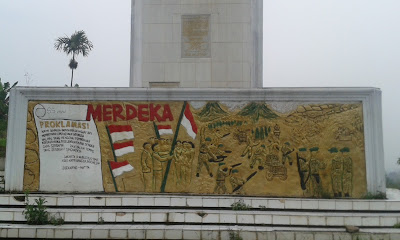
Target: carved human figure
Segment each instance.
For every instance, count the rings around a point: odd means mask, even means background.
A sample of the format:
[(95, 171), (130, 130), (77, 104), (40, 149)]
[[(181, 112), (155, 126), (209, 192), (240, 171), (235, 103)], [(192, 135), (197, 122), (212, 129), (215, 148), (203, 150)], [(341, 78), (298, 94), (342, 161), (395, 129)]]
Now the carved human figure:
[(254, 142), (251, 138), (252, 137), (248, 137), (247, 140), (247, 145), (245, 149), (243, 151), (241, 155), (241, 157), (243, 157), (247, 156), (248, 160), (249, 160), (250, 168), (253, 168), (255, 159), (253, 157), (256, 150), (256, 146), (260, 144), (260, 142), (258, 141)]
[(286, 165), (285, 164), (287, 160), (289, 161), (289, 165), (291, 165), (293, 164), (293, 160), (291, 156), (290, 155), (293, 151), (294, 153), (294, 148), (291, 148), (289, 142), (285, 142), (282, 147), (281, 149), (282, 157), (282, 165)]
[[(158, 155), (162, 157), (162, 158), (166, 158), (170, 156), (171, 144), (171, 140), (167, 138), (162, 138), (158, 139), (158, 146), (159, 148)], [(163, 171), (163, 175), (167, 166), (167, 161), (162, 161), (161, 163)]]
[(265, 160), (267, 155), (267, 153), (265, 145), (261, 144), (263, 145), (256, 147), (254, 152), (250, 160), (250, 168), (253, 168), (256, 163), (260, 164), (259, 165), (259, 166), (263, 166), (265, 164)]
[(193, 143), (192, 142), (184, 141), (183, 144), (182, 161), (182, 165), (181, 167), (183, 182), (186, 186), (190, 185), (191, 179), (191, 171), (192, 163), (194, 158), (195, 152), (195, 147)]
[(180, 184), (182, 179), (182, 173), (183, 155), (184, 149), (181, 141), (177, 140), (173, 155), (173, 161), (175, 169), (176, 180), (176, 184)]
[(310, 149), (310, 155), (311, 153), (309, 165), (310, 167), (310, 177), (309, 184), (308, 186), (311, 191), (312, 196), (319, 197), (321, 197), (322, 193), (322, 180), (319, 173), (321, 169), (325, 169), (326, 165), (326, 164), (316, 157), (319, 149), (318, 147), (315, 147)]
[(145, 142), (143, 145), (143, 149), (141, 153), (141, 160), (142, 174), (144, 189), (145, 192), (151, 191), (152, 175), (152, 152), (151, 145), (149, 142)]
[(151, 145), (152, 146), (154, 144), (159, 142), (159, 139), (158, 139), (154, 137), (150, 137), (148, 141)]
[(171, 141), (170, 139), (160, 138), (158, 141), (160, 150), (160, 154), (165, 154), (163, 155), (169, 154), (169, 152), (171, 148)]
[(309, 161), (307, 159), (307, 149), (305, 148), (300, 148), (297, 153), (297, 161), (298, 169), (300, 180), (300, 185), (302, 190), (304, 195), (307, 190), (307, 184), (310, 177)]
[(208, 161), (210, 159), (217, 161), (217, 158), (211, 150), (210, 148), (211, 144), (211, 138), (207, 137), (206, 139), (205, 134), (205, 129), (204, 127), (201, 131), (200, 142), (200, 146), (198, 158), (196, 177), (199, 177), (201, 171), (203, 166), (205, 166), (207, 171), (211, 178), (212, 177), (213, 177)]
[(223, 138), (223, 134), (221, 134), (220, 130), (217, 129), (212, 132), (213, 135), (212, 140), (212, 144), (215, 146), (217, 146), (221, 144), (221, 139)]
[(232, 187), (232, 189), (233, 193), (241, 195), (244, 194), (243, 186), (245, 182), (239, 175), (239, 171), (238, 169), (234, 169), (233, 171), (232, 169), (232, 173), (230, 176), (229, 180)]
[(343, 165), (343, 161), (342, 157), (338, 156), (338, 149), (336, 148), (332, 148), (328, 150), (332, 155), (331, 172), (332, 188), (334, 195), (334, 197), (342, 197), (342, 185)]
[(196, 176), (199, 177), (201, 171), (203, 166), (205, 166), (208, 173), (212, 178), (213, 175), (209, 166), (208, 161), (210, 159), (217, 160), (216, 156), (213, 154), (209, 147), (210, 143), (206, 139), (205, 143), (202, 143), (200, 147), (197, 167)]
[(153, 179), (152, 184), (153, 192), (157, 192), (160, 191), (163, 178), (164, 178), (164, 172), (163, 163), (167, 162), (173, 158), (173, 156), (169, 155), (162, 154), (162, 152), (160, 152), (160, 145), (156, 143), (152, 146), (153, 154), (152, 152), (153, 172)]
[(353, 188), (352, 181), (352, 176), (353, 178), (352, 169), (353, 171), (352, 164), (352, 159), (349, 155), (350, 149), (346, 147), (340, 150), (343, 156), (342, 155), (343, 161), (343, 174), (342, 179), (343, 189), (343, 193), (345, 197), (350, 197), (352, 193), (352, 186)]
[(219, 166), (216, 177), (216, 185), (214, 189), (214, 193), (219, 194), (223, 194), (227, 193), (227, 190), (225, 182), (226, 179), (230, 174), (232, 168), (230, 167), (221, 167), (225, 165), (225, 163), (219, 163)]
[(231, 151), (226, 151), (224, 150), (224, 146), (223, 144), (215, 145), (211, 143), (209, 146), (210, 151), (216, 156), (218, 162), (223, 161), (227, 156), (224, 155), (227, 153)]

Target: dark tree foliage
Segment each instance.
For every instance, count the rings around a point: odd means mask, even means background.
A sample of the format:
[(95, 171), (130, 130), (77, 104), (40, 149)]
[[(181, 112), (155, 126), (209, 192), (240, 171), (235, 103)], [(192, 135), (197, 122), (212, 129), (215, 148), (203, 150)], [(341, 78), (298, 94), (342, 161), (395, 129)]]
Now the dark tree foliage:
[(4, 120), (7, 121), (8, 113), (9, 94), (10, 90), (15, 86), (16, 86), (18, 82), (15, 82), (10, 88), (10, 84), (11, 83), (7, 82), (3, 84), (1, 81), (1, 77), (0, 80), (0, 120)]

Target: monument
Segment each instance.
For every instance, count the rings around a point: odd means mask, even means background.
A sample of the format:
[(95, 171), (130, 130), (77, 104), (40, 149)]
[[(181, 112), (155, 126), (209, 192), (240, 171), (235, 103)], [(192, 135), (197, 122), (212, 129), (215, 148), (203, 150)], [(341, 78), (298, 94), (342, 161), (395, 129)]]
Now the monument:
[(237, 195), (251, 196), (360, 198), (367, 194), (385, 191), (382, 149), (380, 90), (370, 88), (350, 89), (343, 88), (313, 89), (261, 89), (262, 59), (258, 55), (261, 49), (262, 1), (244, 1), (224, 3), (182, 2), (169, 1), (160, 2), (133, 0), (132, 65), (131, 86), (144, 88), (118, 89), (53, 89), (17, 88), (11, 93), (9, 141), (6, 172), (6, 189), (13, 191), (48, 192), (105, 192)]
[[(385, 193), (385, 177), (383, 159), (381, 92), (375, 88), (262, 88), (262, 0), (132, 0), (132, 27), (130, 88), (16, 88), (11, 90), (7, 143), (6, 176), (5, 188), (10, 194), (0, 195), (0, 219), (6, 224), (0, 224), (0, 237), (41, 238), (57, 238), (180, 239), (372, 239), (398, 239), (398, 232), (389, 229), (400, 220), (400, 201), (360, 200), (363, 196)], [(57, 213), (69, 224), (61, 226), (27, 226), (23, 217), (24, 191), (32, 193), (31, 197), (45, 196), (52, 214)], [(346, 233), (345, 225), (360, 226), (359, 233)]]

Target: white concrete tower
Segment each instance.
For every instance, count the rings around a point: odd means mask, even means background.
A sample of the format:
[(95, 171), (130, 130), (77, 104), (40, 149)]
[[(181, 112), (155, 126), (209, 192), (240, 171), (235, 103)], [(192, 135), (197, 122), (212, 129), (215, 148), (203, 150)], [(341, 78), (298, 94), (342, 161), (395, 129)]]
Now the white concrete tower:
[(130, 79), (130, 87), (171, 87), (194, 88), (262, 88), (262, 0), (132, 0), (131, 62)]

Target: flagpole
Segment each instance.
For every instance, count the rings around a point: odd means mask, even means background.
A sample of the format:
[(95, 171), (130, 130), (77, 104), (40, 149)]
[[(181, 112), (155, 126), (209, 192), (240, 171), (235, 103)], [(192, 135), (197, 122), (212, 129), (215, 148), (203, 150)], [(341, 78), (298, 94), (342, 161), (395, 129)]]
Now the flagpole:
[(117, 162), (117, 156), (116, 158), (113, 142), (107, 125), (106, 128), (109, 140), (111, 144), (112, 154), (113, 152), (114, 161)]
[(153, 121), (154, 128), (157, 139), (161, 139), (160, 138), (159, 130), (155, 122)]
[[(172, 143), (170, 153), (171, 156), (173, 154), (178, 136), (181, 123), (187, 105), (187, 101), (184, 101), (183, 107), (179, 117), (178, 123), (176, 129)], [(163, 193), (165, 192), (165, 189), (168, 176), (172, 160), (169, 160), (167, 164), (167, 166), (163, 181), (161, 187), (160, 192)]]
[(112, 178), (113, 182), (116, 192), (119, 192), (117, 186), (115, 178), (112, 172), (111, 166), (109, 161), (107, 161), (109, 166), (110, 171)]

